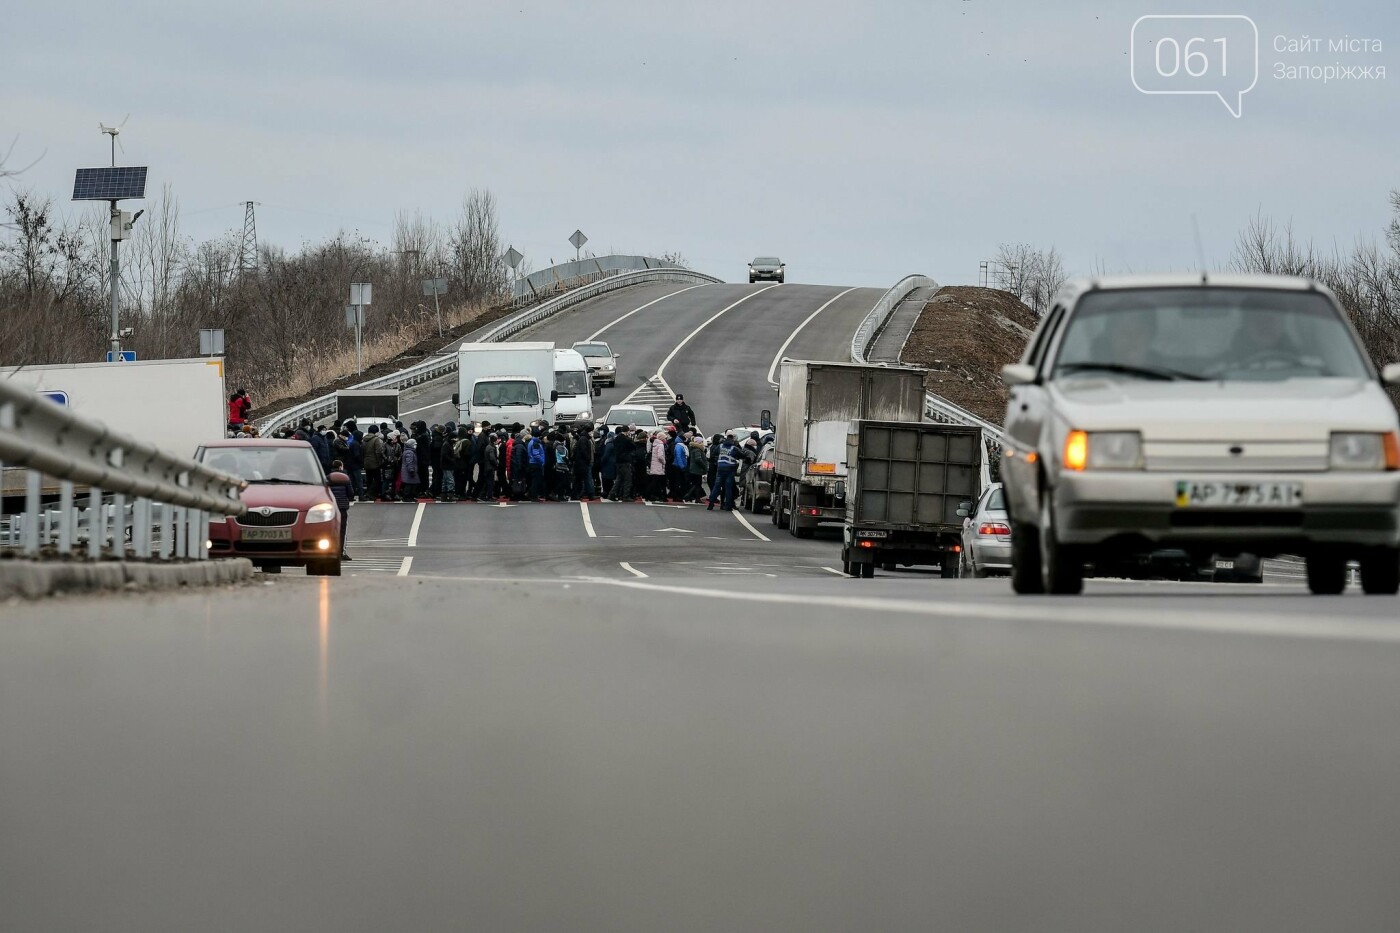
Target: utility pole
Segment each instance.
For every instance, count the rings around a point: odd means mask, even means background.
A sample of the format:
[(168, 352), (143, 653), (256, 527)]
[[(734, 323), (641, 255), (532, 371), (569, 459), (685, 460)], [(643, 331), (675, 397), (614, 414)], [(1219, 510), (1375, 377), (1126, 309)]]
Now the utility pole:
[(245, 218), (240, 248), (239, 272), (240, 278), (251, 271), (256, 273), (258, 264), (257, 251), (257, 238), (254, 208), (256, 202), (245, 201)]
[(115, 158), (121, 126), (109, 126), (99, 123), (100, 131), (110, 137), (110, 163), (109, 167), (77, 169), (74, 183), (73, 200), (108, 201), (111, 249), (109, 270), (111, 331), (110, 338), (110, 353), (113, 361), (122, 361), (120, 315), (120, 281), (119, 242), (128, 237), (133, 225), (144, 211), (138, 211), (133, 215), (120, 211), (119, 200), (144, 198), (145, 185), (148, 168), (143, 166), (116, 167)]

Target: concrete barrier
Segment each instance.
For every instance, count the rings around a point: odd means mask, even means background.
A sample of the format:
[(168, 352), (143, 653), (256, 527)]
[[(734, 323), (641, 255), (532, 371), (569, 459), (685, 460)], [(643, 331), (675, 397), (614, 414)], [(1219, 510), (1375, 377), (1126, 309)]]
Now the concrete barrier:
[(229, 584), (251, 579), (253, 568), (250, 560), (234, 558), (182, 563), (104, 562), (71, 562), (8, 560), (0, 561), (0, 599), (19, 597), (34, 599), (59, 593), (80, 593), (119, 590), (128, 588), (144, 590)]

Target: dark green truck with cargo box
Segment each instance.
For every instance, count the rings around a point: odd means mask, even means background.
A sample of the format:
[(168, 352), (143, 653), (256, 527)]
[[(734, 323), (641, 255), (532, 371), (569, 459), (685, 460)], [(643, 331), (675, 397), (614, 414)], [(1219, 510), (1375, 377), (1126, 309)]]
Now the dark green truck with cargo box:
[(846, 515), (843, 530), (842, 568), (849, 576), (870, 578), (877, 566), (888, 570), (900, 565), (939, 565), (944, 577), (957, 577), (961, 544), (962, 519), (956, 514), (964, 500), (976, 500), (980, 492), (984, 449), (981, 428), (937, 423), (854, 420), (847, 442)]

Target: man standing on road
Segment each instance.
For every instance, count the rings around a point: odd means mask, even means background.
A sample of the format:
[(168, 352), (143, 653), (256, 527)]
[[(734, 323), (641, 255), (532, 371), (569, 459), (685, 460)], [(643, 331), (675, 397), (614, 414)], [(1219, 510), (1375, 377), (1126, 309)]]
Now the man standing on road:
[(371, 424), (365, 438), (363, 448), (363, 458), (365, 473), (365, 487), (361, 497), (363, 501), (372, 501), (382, 497), (383, 484), (381, 470), (384, 463), (385, 443), (378, 425)]
[(712, 510), (717, 501), (721, 501), (721, 510), (732, 511), (735, 487), (735, 476), (740, 458), (733, 432), (728, 432), (719, 447), (717, 477), (716, 487), (711, 490), (707, 510)]
[(594, 445), (591, 433), (585, 428), (577, 431), (573, 457), (575, 475), (574, 484), (579, 499), (586, 501), (596, 498), (596, 491), (593, 478), (594, 468)]
[(610, 498), (614, 501), (629, 501), (632, 497), (633, 466), (635, 445), (632, 439), (633, 426), (628, 425), (627, 429), (617, 432), (614, 447), (617, 473)]
[(669, 423), (678, 424), (677, 432), (678, 436), (693, 427), (696, 423), (696, 416), (692, 408), (685, 403), (683, 394), (677, 393), (675, 402), (668, 410), (666, 419)]

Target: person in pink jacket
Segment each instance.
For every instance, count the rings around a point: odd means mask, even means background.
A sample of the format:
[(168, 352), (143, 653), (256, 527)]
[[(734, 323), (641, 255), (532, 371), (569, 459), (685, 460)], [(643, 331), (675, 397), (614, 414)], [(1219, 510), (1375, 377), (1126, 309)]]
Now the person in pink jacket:
[(652, 435), (649, 449), (647, 497), (653, 501), (666, 501), (666, 469), (667, 465), (666, 446), (666, 435), (660, 431)]

